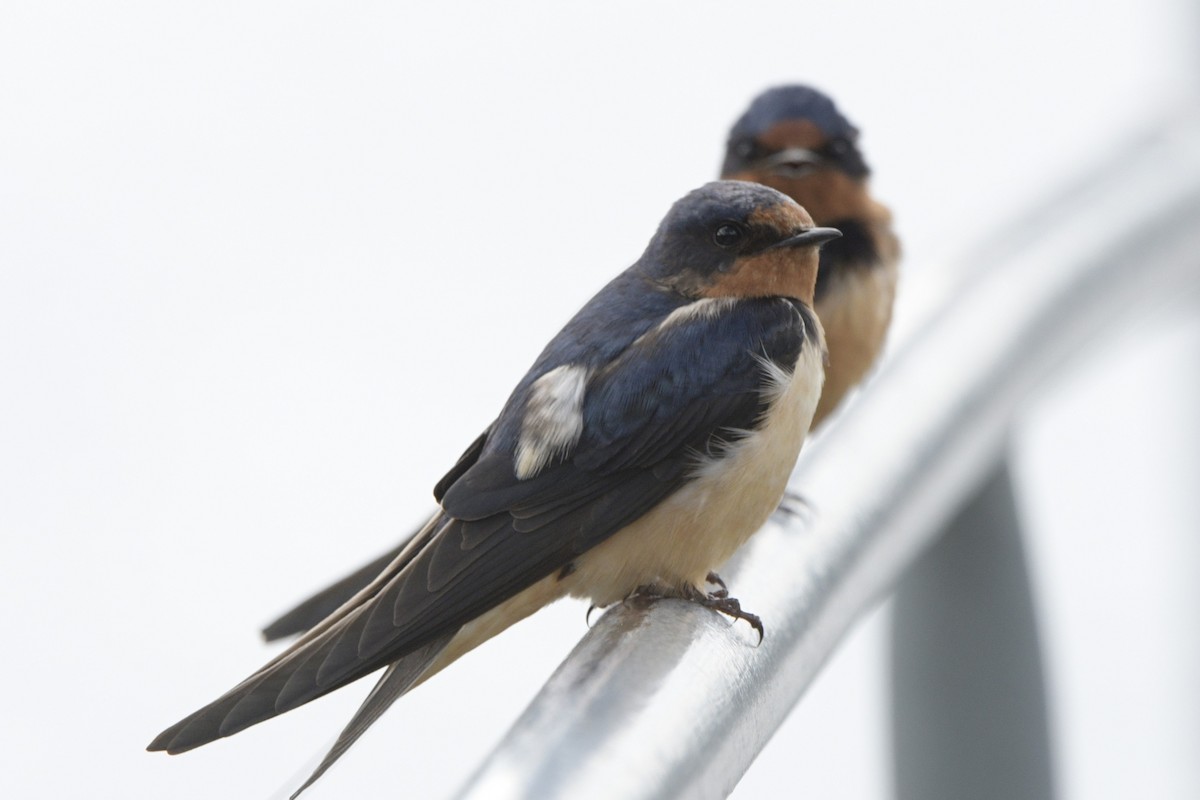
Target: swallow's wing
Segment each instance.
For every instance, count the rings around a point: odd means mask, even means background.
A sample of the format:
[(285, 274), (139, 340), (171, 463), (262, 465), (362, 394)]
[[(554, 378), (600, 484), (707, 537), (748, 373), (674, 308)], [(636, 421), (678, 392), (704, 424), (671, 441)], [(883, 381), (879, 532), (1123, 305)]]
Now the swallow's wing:
[[(314, 594), (264, 627), (262, 631), (264, 639), (268, 642), (304, 633), (325, 619), (373, 581), (402, 553), (409, 543), (420, 531), (416, 530), (392, 549)], [(449, 485), (477, 460), (488, 435), (486, 430), (463, 454), (455, 465), (442, 480), (434, 492), (439, 495), (444, 489), (443, 484)]]
[[(443, 509), (379, 578), (272, 662), (218, 700), (160, 734), (150, 747), (179, 753), (301, 705), (397, 660), (419, 664), (432, 644), (440, 648), (466, 623), (560, 568), (653, 507), (686, 482), (699, 454), (716, 453), (733, 432), (757, 426), (772, 381), (764, 361), (790, 371), (813, 326), (804, 307), (782, 299), (755, 299), (679, 315), (638, 339), (611, 363), (595, 366), (577, 412), (583, 426), (577, 442), (531, 477), (517, 479), (514, 464), (517, 441), (487, 441), (471, 449), (439, 487)], [(503, 431), (506, 414), (525, 415), (522, 403), (498, 419), (494, 430)]]
[(264, 639), (269, 642), (303, 633), (322, 621), (375, 579), (392, 563), (408, 543), (408, 538), (392, 549), (314, 594), (261, 629)]

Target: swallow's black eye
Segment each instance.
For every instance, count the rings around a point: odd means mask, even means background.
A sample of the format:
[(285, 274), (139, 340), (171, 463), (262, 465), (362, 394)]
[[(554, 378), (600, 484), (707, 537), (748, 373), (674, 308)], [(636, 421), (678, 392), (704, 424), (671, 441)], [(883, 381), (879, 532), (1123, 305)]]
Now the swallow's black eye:
[(722, 225), (717, 228), (713, 235), (714, 242), (719, 246), (725, 248), (731, 247), (737, 244), (742, 238), (742, 230), (736, 225), (727, 223)]

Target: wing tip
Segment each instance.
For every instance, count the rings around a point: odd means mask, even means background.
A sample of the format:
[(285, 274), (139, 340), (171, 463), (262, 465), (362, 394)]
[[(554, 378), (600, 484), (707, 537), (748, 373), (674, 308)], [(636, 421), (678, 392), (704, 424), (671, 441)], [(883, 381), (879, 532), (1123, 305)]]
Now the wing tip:
[(189, 740), (182, 737), (188, 727), (190, 717), (168, 728), (159, 734), (145, 749), (149, 752), (164, 752), (170, 755), (176, 755), (198, 747), (213, 740), (213, 738), (205, 738)]
[(148, 752), (166, 752), (170, 755), (169, 745), (170, 741), (166, 736), (167, 732), (161, 733), (146, 746), (145, 750)]

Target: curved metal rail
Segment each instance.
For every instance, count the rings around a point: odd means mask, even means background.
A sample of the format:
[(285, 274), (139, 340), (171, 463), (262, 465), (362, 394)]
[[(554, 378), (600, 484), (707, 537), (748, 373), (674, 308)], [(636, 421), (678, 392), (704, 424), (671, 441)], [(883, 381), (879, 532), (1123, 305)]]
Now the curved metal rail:
[(748, 627), (683, 601), (662, 601), (646, 607), (616, 606), (596, 623), (462, 790), (462, 798), (609, 798), (722, 797), (728, 794), (801, 696), (852, 623), (897, 583), (1003, 460), (1006, 431), (1019, 403), (1054, 365), (1125, 321), (1136, 304), (1200, 285), (1200, 117), (1192, 115), (1165, 123), (1091, 178), (1066, 190), (1025, 222), (1006, 229), (975, 268), (925, 311), (867, 392), (806, 452), (791, 484), (806, 500), (799, 513), (771, 521), (723, 573), (737, 596), (767, 623), (762, 645)]

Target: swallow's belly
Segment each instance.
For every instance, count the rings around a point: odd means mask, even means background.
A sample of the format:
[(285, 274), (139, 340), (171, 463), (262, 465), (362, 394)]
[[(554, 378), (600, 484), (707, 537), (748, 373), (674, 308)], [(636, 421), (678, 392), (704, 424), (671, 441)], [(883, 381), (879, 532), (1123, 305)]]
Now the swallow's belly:
[(606, 605), (622, 599), (639, 586), (656, 583), (677, 588), (689, 583), (702, 588), (707, 573), (724, 563), (767, 519), (780, 502), (817, 405), (824, 374), (819, 346), (805, 343), (790, 380), (782, 380), (761, 426), (730, 446), (721, 457), (700, 465), (695, 478), (659, 505), (576, 560), (576, 571), (567, 582), (572, 595), (589, 598), (598, 605)]

